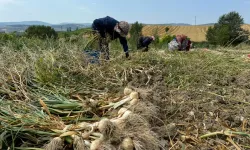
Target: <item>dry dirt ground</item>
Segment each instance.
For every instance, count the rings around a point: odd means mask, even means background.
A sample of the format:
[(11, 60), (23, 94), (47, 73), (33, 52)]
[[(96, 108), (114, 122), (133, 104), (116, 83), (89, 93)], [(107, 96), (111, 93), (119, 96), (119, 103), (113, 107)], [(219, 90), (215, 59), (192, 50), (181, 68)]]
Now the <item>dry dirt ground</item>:
[[(168, 68), (158, 68), (138, 73), (131, 77), (132, 81), (128, 85), (140, 92), (142, 100), (147, 103), (148, 108), (142, 109), (140, 113), (144, 116), (151, 114), (146, 110), (156, 110), (156, 116), (151, 115), (150, 123), (153, 130), (160, 138), (163, 149), (173, 149), (208, 150), (216, 149), (220, 150), (229, 149), (249, 149), (250, 137), (250, 125), (249, 121), (250, 107), (250, 72), (249, 68), (242, 68), (234, 74), (227, 75), (220, 72), (228, 65), (233, 62), (228, 61), (220, 64), (223, 69), (212, 72), (211, 73), (211, 77), (206, 70), (201, 71), (202, 78), (199, 77), (199, 73), (193, 74), (198, 81), (185, 81), (191, 83), (188, 85), (183, 85), (183, 87), (170, 88), (168, 80), (163, 74), (168, 74)], [(250, 51), (243, 51), (235, 55), (235, 51), (215, 51), (205, 50), (214, 56), (221, 57), (227, 57), (244, 62), (249, 59), (246, 54)], [(216, 63), (207, 68), (205, 67), (202, 69), (214, 68), (216, 70)], [(204, 82), (200, 82), (200, 80), (208, 80)], [(224, 74), (223, 76), (219, 77), (219, 74)], [(178, 75), (183, 77), (183, 73)], [(151, 77), (149, 82), (149, 76)], [(178, 80), (178, 77), (174, 79)], [(193, 67), (198, 67), (194, 65)]]
[[(249, 133), (249, 115), (250, 105), (249, 100), (243, 100), (239, 102), (233, 98), (235, 97), (239, 98), (239, 96), (246, 98), (248, 97), (246, 91), (239, 91), (236, 89), (232, 88), (228, 97), (217, 94), (216, 93), (208, 92), (204, 89), (191, 89), (187, 90), (175, 89), (168, 89), (166, 85), (162, 84), (164, 79), (161, 75), (155, 75), (149, 84), (150, 86), (145, 86), (146, 76), (139, 75), (138, 78), (131, 82), (131, 86), (138, 90), (141, 94), (142, 100), (148, 103), (149, 111), (152, 106), (157, 108), (157, 116), (153, 117), (150, 124), (151, 124), (154, 131), (158, 134), (165, 149), (221, 149), (236, 149), (233, 143), (237, 143), (237, 145), (243, 149), (248, 149), (244, 147), (249, 145), (250, 141), (249, 137), (228, 135), (228, 136), (222, 134), (208, 136), (208, 138), (200, 139), (201, 136), (211, 132), (218, 132), (227, 130), (247, 132)], [(235, 80), (236, 79), (230, 79), (220, 84), (232, 84), (233, 81), (237, 85), (242, 85), (246, 86), (250, 80), (250, 75), (247, 78)], [(143, 115), (148, 113), (146, 108), (139, 112)], [(208, 89), (217, 90), (211, 85), (207, 85)], [(223, 93), (223, 88), (218, 90), (222, 90)]]

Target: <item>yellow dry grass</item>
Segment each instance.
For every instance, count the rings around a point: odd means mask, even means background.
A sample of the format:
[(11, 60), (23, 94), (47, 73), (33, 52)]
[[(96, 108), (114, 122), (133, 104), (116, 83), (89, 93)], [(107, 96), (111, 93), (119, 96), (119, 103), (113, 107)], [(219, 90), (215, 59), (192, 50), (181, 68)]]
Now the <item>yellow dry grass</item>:
[[(197, 42), (206, 41), (206, 32), (210, 26), (166, 26), (152, 25), (148, 25), (144, 27), (142, 31), (143, 35), (152, 35), (155, 33), (156, 33), (161, 37), (165, 35), (166, 35), (165, 28), (168, 27), (169, 27), (169, 29), (168, 34), (173, 35), (184, 34), (191, 38), (191, 40)], [(250, 24), (246, 24), (241, 27), (247, 30), (250, 31)], [(158, 33), (157, 31), (158, 29)]]

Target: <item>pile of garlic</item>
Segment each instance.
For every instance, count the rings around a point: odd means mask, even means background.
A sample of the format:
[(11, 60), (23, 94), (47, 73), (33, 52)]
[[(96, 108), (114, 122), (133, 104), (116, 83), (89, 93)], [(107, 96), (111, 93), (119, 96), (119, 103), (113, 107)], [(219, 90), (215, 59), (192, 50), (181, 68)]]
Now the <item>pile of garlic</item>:
[[(139, 97), (139, 93), (129, 88), (125, 88), (124, 93), (125, 97), (121, 100), (115, 103), (112, 103), (107, 106), (104, 106), (104, 108), (111, 108), (115, 109), (119, 108), (117, 115), (117, 117), (108, 119), (107, 117), (103, 119), (98, 122), (92, 123), (83, 122), (76, 125), (67, 125), (61, 132), (62, 134), (58, 137), (52, 139), (50, 143), (46, 145), (45, 150), (60, 150), (65, 144), (66, 138), (70, 138), (73, 142), (73, 149), (78, 150), (95, 150), (104, 149), (102, 146), (112, 135), (115, 130), (122, 132), (126, 121), (133, 113), (129, 108), (138, 104), (140, 100)], [(135, 149), (132, 137), (123, 137), (123, 138), (117, 148), (117, 144), (113, 149), (131, 150)], [(108, 148), (111, 149), (113, 148)]]

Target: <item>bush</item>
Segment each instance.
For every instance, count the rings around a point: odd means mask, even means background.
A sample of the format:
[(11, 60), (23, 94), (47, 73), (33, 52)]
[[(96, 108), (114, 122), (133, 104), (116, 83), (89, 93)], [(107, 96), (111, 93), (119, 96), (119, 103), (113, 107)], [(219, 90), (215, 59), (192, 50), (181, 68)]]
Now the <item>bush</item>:
[(4, 34), (0, 34), (0, 40), (3, 44), (4, 43), (8, 41), (12, 41), (16, 38), (15, 37), (13, 34), (9, 34), (3, 33)]
[(23, 40), (23, 37), (19, 35), (18, 36), (15, 32), (13, 33), (8, 33), (0, 34), (0, 45), (3, 46), (1, 45), (6, 45), (10, 46), (11, 45), (13, 50), (18, 50), (22, 49), (23, 45), (22, 38)]
[(212, 28), (210, 26), (207, 32), (207, 40), (208, 40), (210, 44), (215, 45), (219, 45), (223, 46), (228, 43), (229, 40), (230, 42), (230, 36), (229, 31), (230, 33), (229, 29), (230, 30), (228, 25), (221, 25), (220, 27), (216, 27)]
[(239, 14), (239, 13), (233, 11), (233, 12), (228, 13), (223, 15), (219, 18), (218, 23), (215, 24), (214, 27), (210, 27), (207, 32), (206, 37), (207, 41), (211, 44), (216, 45), (227, 46), (232, 44), (234, 46), (239, 44), (248, 40), (248, 35), (249, 33), (245, 30), (241, 28), (241, 25), (244, 24), (244, 20)]
[(166, 34), (169, 30), (169, 27), (166, 27), (165, 30)]
[(138, 22), (134, 22), (136, 23), (132, 24), (130, 31), (130, 37), (129, 41), (131, 45), (132, 48), (135, 49), (136, 49), (138, 40), (139, 40), (140, 36), (142, 36), (142, 31), (143, 25), (137, 21)]
[(31, 27), (27, 28), (25, 32), (27, 37), (30, 38), (34, 38), (34, 37), (36, 38), (43, 39), (43, 40), (47, 38), (50, 38), (57, 39), (58, 35), (57, 33), (52, 27), (48, 26), (29, 26)]
[(176, 36), (174, 35), (172, 36), (170, 35), (166, 35), (162, 37), (159, 41), (160, 44), (168, 43), (172, 41)]
[(159, 31), (158, 27), (153, 30), (153, 35), (155, 38), (154, 42), (152, 44), (155, 48), (159, 48), (160, 39), (159, 35)]

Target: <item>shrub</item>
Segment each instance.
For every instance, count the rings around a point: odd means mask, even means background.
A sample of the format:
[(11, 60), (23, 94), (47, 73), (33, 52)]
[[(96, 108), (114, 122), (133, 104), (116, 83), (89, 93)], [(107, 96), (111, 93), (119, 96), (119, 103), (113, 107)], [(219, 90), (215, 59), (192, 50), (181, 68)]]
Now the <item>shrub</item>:
[(176, 36), (175, 35), (171, 36), (173, 35), (164, 35), (164, 36), (160, 38), (157, 46), (159, 48), (167, 48), (168, 47), (168, 43), (172, 41)]
[(165, 30), (166, 34), (169, 30), (169, 27), (166, 27)]
[(43, 39), (50, 38), (57, 39), (58, 35), (57, 33), (52, 27), (48, 26), (29, 26), (31, 27), (27, 28), (25, 32), (27, 37), (30, 38), (35, 38), (33, 37)]
[(230, 33), (229, 29), (230, 30), (228, 25), (223, 25), (219, 27), (215, 27), (213, 28), (209, 27), (207, 34), (207, 40), (208, 40), (210, 44), (217, 45), (225, 45), (229, 40), (230, 42), (230, 38), (229, 31)]
[(138, 22), (134, 22), (136, 23), (132, 24), (130, 31), (130, 37), (129, 41), (131, 45), (132, 48), (135, 49), (136, 49), (138, 40), (139, 40), (140, 36), (142, 36), (142, 31), (143, 25), (137, 21)]
[(151, 44), (156, 48), (160, 47), (159, 46), (160, 40), (159, 34), (159, 31), (158, 26), (157, 28), (153, 30), (153, 35), (155, 38), (154, 42)]
[(160, 44), (163, 44), (171, 42), (176, 36), (174, 35), (172, 36), (170, 35), (166, 35), (162, 37), (159, 41)]
[(15, 36), (11, 34), (2, 33), (4, 34), (0, 34), (0, 41), (2, 42), (13, 41), (15, 38)]
[(207, 41), (211, 44), (216, 45), (226, 46), (231, 44), (235, 46), (245, 41), (247, 41), (249, 33), (245, 30), (241, 28), (241, 25), (244, 24), (244, 20), (239, 14), (239, 13), (233, 11), (233, 12), (228, 13), (223, 15), (219, 18), (218, 23), (215, 24), (214, 27), (210, 27), (207, 32), (206, 37)]

